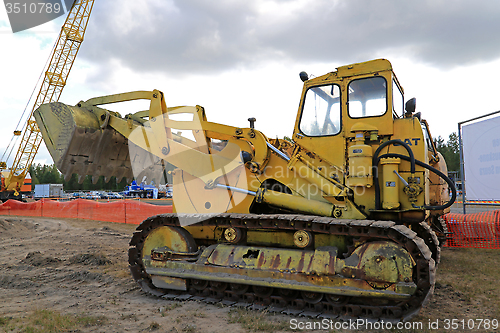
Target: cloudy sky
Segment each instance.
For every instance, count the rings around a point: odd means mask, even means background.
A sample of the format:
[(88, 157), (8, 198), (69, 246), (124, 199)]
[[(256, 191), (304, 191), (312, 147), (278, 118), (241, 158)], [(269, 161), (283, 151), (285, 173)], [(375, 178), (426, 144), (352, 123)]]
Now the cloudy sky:
[[(282, 137), (292, 133), (302, 86), (298, 73), (303, 70), (316, 76), (329, 72), (342, 65), (379, 58), (388, 58), (405, 90), (405, 99), (417, 97), (417, 109), (429, 123), (432, 135), (446, 137), (456, 130), (459, 122), (500, 109), (496, 77), (500, 70), (500, 3), (496, 0), (426, 0), (412, 1), (390, 0), (217, 0), (132, 0), (112, 1), (96, 0), (84, 41), (60, 101), (72, 105), (92, 97), (126, 91), (159, 89), (165, 93), (167, 105), (203, 105), (209, 120), (236, 126), (248, 126), (247, 117), (257, 117), (256, 127), (269, 137)], [(38, 27), (12, 35), (5, 8), (0, 6), (0, 117), (0, 155), (4, 152), (45, 64), (64, 21), (62, 17)], [(53, 163), (46, 150), (42, 148), (35, 162)], [(128, 105), (129, 108), (141, 110), (145, 107)]]

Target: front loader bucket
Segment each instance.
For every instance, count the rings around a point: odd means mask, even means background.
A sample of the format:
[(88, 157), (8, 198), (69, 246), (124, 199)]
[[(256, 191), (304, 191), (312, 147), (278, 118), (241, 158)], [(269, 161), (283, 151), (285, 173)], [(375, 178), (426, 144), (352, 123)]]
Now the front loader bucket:
[[(180, 106), (167, 108), (161, 91), (138, 91), (98, 97), (83, 101), (74, 106), (70, 106), (57, 102), (42, 105), (35, 111), (34, 115), (48, 149), (54, 160), (56, 166), (68, 180), (75, 172), (82, 182), (85, 175), (92, 175), (95, 183), (102, 175), (108, 180), (114, 175), (119, 181), (123, 177), (149, 183), (162, 184), (165, 180), (165, 168), (174, 166), (202, 180), (203, 186), (209, 186), (219, 177), (226, 179), (225, 174), (242, 166), (241, 149), (237, 144), (226, 143), (219, 150), (206, 136), (204, 124), (213, 131), (227, 131), (222, 138), (233, 138), (235, 131), (225, 126), (217, 126), (206, 121), (203, 107)], [(134, 100), (150, 100), (149, 110), (136, 112), (122, 117), (119, 113), (100, 107), (104, 105)], [(265, 136), (251, 130), (252, 136), (248, 135), (249, 142), (255, 137), (262, 147), (255, 157), (257, 166), (267, 161), (267, 148)], [(251, 144), (246, 143), (247, 150), (252, 150)], [(216, 138), (221, 141), (221, 134)]]
[(123, 135), (110, 128), (101, 128), (96, 115), (89, 110), (75, 106), (69, 106), (59, 102), (41, 105), (34, 113), (35, 118), (39, 127), (44, 141), (57, 167), (64, 175), (67, 181), (74, 172), (81, 177), (78, 181), (82, 182), (85, 175), (92, 175), (95, 183), (102, 174), (107, 182), (113, 175), (119, 181), (124, 177), (131, 181), (133, 175), (130, 160), (128, 141)]

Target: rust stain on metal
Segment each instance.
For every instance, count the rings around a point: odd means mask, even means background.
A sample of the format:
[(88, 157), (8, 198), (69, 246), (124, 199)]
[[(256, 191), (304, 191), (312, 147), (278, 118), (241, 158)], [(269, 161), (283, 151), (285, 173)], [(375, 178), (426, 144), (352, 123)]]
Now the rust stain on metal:
[(311, 267), (314, 260), (314, 253), (311, 257), (307, 268), (307, 272), (311, 272)]
[(335, 274), (335, 270), (336, 256), (332, 256), (331, 254), (329, 262), (329, 273), (331, 274)]
[(259, 256), (258, 258), (258, 262), (257, 267), (262, 267), (265, 263), (266, 262), (265, 258), (264, 251), (261, 251)]
[(304, 267), (305, 254), (303, 251), (301, 254), (301, 257), (297, 266), (297, 270), (298, 272), (302, 272)]
[(281, 262), (280, 256), (278, 253), (277, 255), (273, 257), (273, 259), (271, 263), (271, 268), (276, 269), (278, 268)]

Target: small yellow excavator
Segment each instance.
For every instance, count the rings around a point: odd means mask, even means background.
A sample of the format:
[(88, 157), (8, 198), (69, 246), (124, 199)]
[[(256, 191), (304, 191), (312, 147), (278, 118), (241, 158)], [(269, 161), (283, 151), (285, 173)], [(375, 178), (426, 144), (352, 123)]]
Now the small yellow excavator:
[[(270, 139), (256, 129), (253, 117), (248, 128), (239, 128), (208, 121), (203, 107), (167, 107), (161, 91), (140, 91), (93, 98), (71, 106), (56, 102), (43, 105), (36, 110), (35, 116), (48, 149), (60, 171), (68, 178), (73, 174), (111, 177), (160, 181), (167, 170), (173, 182), (173, 213), (150, 217), (141, 223), (130, 242), (129, 263), (132, 276), (145, 292), (168, 298), (219, 301), (314, 317), (337, 317), (409, 320), (429, 301), (434, 289), (436, 266), (440, 258), (440, 247), (446, 239), (446, 228), (439, 217), (448, 211), (456, 196), (454, 185), (447, 176), (446, 163), (434, 145), (427, 122), (415, 110), (415, 98), (404, 103), (403, 90), (388, 60), (380, 59), (339, 67), (336, 71), (310, 79), (306, 72), (299, 73), (304, 85), (292, 138)], [(150, 100), (150, 109), (123, 116), (103, 107), (110, 104), (138, 99)]]

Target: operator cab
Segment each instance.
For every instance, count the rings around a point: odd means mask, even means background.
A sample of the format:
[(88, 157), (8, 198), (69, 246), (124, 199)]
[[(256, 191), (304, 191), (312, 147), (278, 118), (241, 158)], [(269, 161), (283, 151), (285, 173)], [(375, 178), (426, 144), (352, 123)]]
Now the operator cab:
[(339, 67), (337, 71), (309, 80), (307, 73), (301, 72), (300, 77), (304, 82), (303, 98), (297, 119), (294, 134), (296, 138), (314, 138), (326, 136), (335, 136), (343, 132), (343, 137), (353, 137), (352, 127), (364, 119), (364, 123), (376, 128), (379, 135), (393, 135), (392, 120), (404, 116), (404, 102), (403, 91), (393, 72), (390, 62), (384, 59), (379, 59), (370, 62)]
[[(304, 82), (302, 97), (294, 129), (293, 139), (308, 156), (318, 156), (310, 161), (316, 168), (324, 168), (323, 159), (329, 165), (346, 166), (346, 152), (350, 146), (360, 139), (369, 144), (379, 144), (382, 138), (391, 138), (395, 133), (394, 123), (402, 119), (404, 115), (404, 102), (403, 91), (393, 71), (390, 62), (384, 59), (380, 59), (371, 61), (339, 67), (336, 71), (322, 76), (309, 79), (308, 75), (304, 71), (299, 75)], [(338, 170), (331, 177), (343, 178), (342, 172)]]

